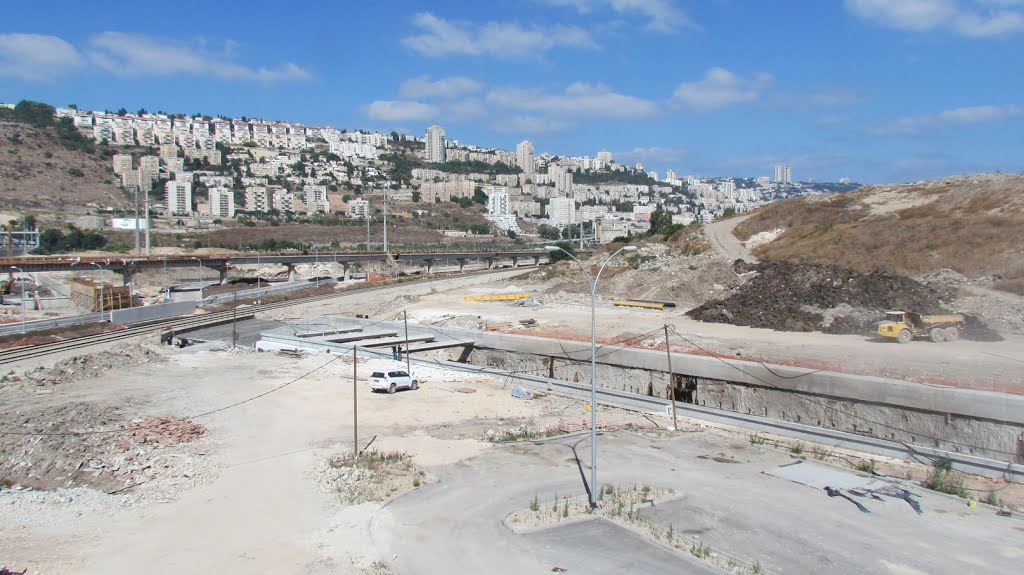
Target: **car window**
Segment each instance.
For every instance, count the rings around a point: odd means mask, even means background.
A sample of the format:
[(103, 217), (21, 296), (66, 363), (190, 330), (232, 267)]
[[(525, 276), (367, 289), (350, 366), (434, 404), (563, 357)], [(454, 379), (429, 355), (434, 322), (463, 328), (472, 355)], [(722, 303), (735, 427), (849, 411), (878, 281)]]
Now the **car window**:
[(394, 377), (404, 377), (408, 375), (403, 371), (392, 371), (394, 372), (389, 372), (389, 376)]
[(382, 372), (373, 372), (371, 375), (371, 377), (376, 378), (384, 378), (385, 376), (386, 375)]

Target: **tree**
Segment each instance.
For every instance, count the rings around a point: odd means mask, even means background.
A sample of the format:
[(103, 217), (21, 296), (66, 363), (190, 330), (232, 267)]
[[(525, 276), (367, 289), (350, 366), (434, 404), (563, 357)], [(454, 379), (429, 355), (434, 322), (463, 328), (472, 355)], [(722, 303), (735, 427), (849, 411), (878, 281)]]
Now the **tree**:
[(663, 234), (668, 233), (672, 225), (672, 216), (659, 207), (651, 215), (650, 222), (649, 235)]
[(13, 111), (13, 118), (17, 121), (29, 124), (38, 127), (45, 127), (53, 124), (55, 109), (54, 107), (44, 103), (27, 100), (21, 100), (15, 107)]
[(127, 115), (128, 111), (123, 107), (122, 107), (117, 110), (116, 115), (117, 115), (122, 117)]
[(561, 238), (561, 231), (557, 227), (551, 226), (547, 224), (540, 224), (537, 229), (537, 232), (540, 237), (544, 239), (557, 240)]
[(474, 189), (473, 201), (483, 205), (487, 205), (488, 197), (484, 191), (479, 186)]
[[(562, 241), (555, 244), (554, 245), (562, 249), (549, 252), (548, 253), (549, 260), (553, 263), (564, 260), (570, 259), (570, 255), (575, 256), (576, 253), (571, 242), (566, 241)], [(564, 252), (568, 252), (568, 255)]]
[(417, 203), (421, 201), (422, 196), (420, 191), (413, 191), (412, 194), (412, 202)]

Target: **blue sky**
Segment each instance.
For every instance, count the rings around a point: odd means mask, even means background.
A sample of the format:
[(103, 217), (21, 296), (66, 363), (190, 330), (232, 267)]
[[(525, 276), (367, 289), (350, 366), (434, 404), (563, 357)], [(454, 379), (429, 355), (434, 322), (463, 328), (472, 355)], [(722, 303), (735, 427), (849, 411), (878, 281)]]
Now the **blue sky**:
[(534, 142), (536, 150), (565, 155), (592, 155), (610, 149), (620, 162), (643, 162), (648, 169), (711, 177), (769, 175), (774, 163), (790, 163), (796, 179), (834, 180), (845, 176), (861, 182), (908, 181), (976, 171), (1024, 171), (1024, 0), (548, 0), (315, 2), (99, 1), (88, 4), (60, 0), (6, 7), (0, 27), (0, 102), (26, 98), (92, 109), (139, 109), (255, 117), (353, 129), (398, 130), (420, 135), (435, 120), (460, 142), (511, 149), (524, 138)]

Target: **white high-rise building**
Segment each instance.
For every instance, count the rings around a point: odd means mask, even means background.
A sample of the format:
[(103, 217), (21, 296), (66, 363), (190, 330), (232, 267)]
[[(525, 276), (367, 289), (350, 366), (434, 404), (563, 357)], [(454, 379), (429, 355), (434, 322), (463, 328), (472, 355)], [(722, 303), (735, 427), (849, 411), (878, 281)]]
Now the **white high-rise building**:
[(792, 182), (791, 169), (791, 165), (785, 165), (783, 173), (783, 181), (787, 183)]
[(612, 152), (604, 150), (597, 152), (597, 159), (602, 165), (602, 167), (606, 167), (613, 162), (613, 157)]
[(425, 147), (426, 161), (434, 163), (443, 163), (446, 161), (445, 138), (445, 132), (443, 128), (437, 124), (433, 124), (426, 130), (425, 141)]
[(554, 179), (555, 187), (558, 193), (568, 196), (572, 196), (573, 182), (573, 172), (556, 172)]
[(571, 224), (577, 223), (577, 218), (575, 205), (575, 201), (571, 198), (552, 198), (548, 206), (548, 216), (556, 226), (565, 226)]
[(517, 145), (516, 154), (517, 165), (522, 169), (524, 174), (531, 175), (535, 173), (534, 145), (529, 141), (525, 140)]
[(209, 188), (209, 198), (210, 212), (211, 216), (219, 218), (233, 218), (235, 214), (234, 195), (231, 189), (220, 187)]
[(192, 211), (192, 186), (191, 181), (173, 180), (167, 182), (165, 186), (165, 201), (169, 214), (174, 215), (191, 215)]

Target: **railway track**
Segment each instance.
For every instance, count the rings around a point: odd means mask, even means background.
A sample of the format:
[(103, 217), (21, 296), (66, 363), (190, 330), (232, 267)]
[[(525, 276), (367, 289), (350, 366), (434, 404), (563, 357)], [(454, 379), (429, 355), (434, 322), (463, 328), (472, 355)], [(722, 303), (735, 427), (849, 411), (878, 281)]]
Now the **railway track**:
[[(948, 451), (931, 447), (780, 420), (766, 417), (676, 401), (676, 410), (679, 416), (731, 426), (758, 433), (766, 433), (843, 449), (922, 463), (931, 464), (938, 460), (949, 460), (957, 469), (975, 474), (1017, 481), (1024, 480), (1024, 465), (1016, 463), (982, 457), (958, 451)], [(488, 375), (517, 382), (535, 389), (555, 392), (580, 398), (590, 402), (591, 385), (580, 384), (529, 374), (452, 362), (412, 358), (413, 362), (425, 365), (441, 365), (450, 369)], [(672, 402), (668, 399), (598, 387), (598, 403), (667, 414)]]
[[(116, 331), (79, 337), (57, 342), (0, 350), (0, 365), (11, 364), (56, 353), (61, 353), (139, 336), (151, 334), (156, 331), (189, 330), (228, 321), (236, 314), (235, 310), (231, 309), (195, 316), (181, 316), (131, 325)], [(256, 313), (343, 297), (353, 294), (387, 290), (399, 287), (405, 284), (388, 284), (354, 288), (338, 293), (319, 294), (292, 299), (255, 305), (245, 308), (245, 318), (250, 318)], [(509, 270), (485, 270), (461, 274), (460, 277), (494, 274)], [(452, 279), (453, 275), (410, 282), (415, 284), (430, 283)]]

